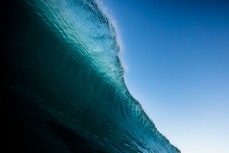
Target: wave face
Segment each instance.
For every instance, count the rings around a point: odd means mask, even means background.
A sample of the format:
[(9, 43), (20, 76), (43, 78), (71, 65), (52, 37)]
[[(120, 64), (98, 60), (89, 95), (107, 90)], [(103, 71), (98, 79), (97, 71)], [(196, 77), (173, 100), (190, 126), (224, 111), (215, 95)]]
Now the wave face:
[(1, 5), (3, 25), (2, 29), (1, 54), (1, 84), (2, 92), (1, 99), (3, 106), (4, 126), (9, 136), (5, 137), (5, 146), (8, 150), (16, 152), (50, 152), (55, 153), (60, 152), (64, 153), (79, 152), (104, 152), (115, 153), (119, 152), (132, 153), (140, 152), (149, 153), (179, 153), (180, 151), (169, 143), (169, 141), (161, 134), (157, 130), (154, 125), (142, 109), (140, 104), (131, 96), (125, 84), (123, 77), (124, 71), (119, 59), (118, 54), (120, 46), (117, 40), (116, 32), (114, 27), (109, 20), (99, 8), (96, 2), (87, 0), (17, 0), (17, 1)]

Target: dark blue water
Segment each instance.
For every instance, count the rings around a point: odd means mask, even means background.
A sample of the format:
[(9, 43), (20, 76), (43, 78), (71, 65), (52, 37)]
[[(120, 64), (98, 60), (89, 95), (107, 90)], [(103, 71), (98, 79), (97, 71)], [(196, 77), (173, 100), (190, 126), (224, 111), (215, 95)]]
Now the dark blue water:
[(10, 151), (28, 153), (39, 153), (45, 152), (49, 153), (94, 152), (120, 153), (118, 152), (133, 153), (143, 152), (146, 153), (179, 153), (180, 151), (169, 143), (167, 139), (159, 133), (154, 124), (147, 116), (140, 105), (130, 94), (125, 84), (123, 77), (124, 71), (118, 56), (120, 49), (115, 29), (108, 17), (107, 18), (94, 1), (84, 0), (19, 0), (1, 4), (1, 34), (2, 38), (1, 43), (1, 99), (3, 118), (2, 124), (7, 135), (3, 137), (5, 148)]

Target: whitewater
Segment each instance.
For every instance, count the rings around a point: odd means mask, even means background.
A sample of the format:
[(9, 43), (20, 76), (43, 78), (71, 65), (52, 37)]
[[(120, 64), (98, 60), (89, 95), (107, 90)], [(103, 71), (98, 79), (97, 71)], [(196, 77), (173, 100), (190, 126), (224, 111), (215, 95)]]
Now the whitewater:
[(125, 84), (124, 77), (124, 70), (119, 57), (120, 45), (115, 27), (107, 16), (103, 12), (95, 1), (85, 0), (19, 0), (9, 3), (5, 3), (2, 9), (2, 18), (3, 20), (1, 48), (1, 87), (2, 91), (1, 100), (3, 110), (4, 124), (5, 130), (8, 134), (5, 138), (5, 146), (9, 151), (20, 152), (50, 152), (54, 153), (61, 152), (69, 153), (74, 152), (97, 152), (116, 153), (120, 152), (131, 153), (179, 153), (180, 151), (169, 142), (156, 128), (154, 124), (148, 117), (143, 110), (139, 102), (132, 97)]

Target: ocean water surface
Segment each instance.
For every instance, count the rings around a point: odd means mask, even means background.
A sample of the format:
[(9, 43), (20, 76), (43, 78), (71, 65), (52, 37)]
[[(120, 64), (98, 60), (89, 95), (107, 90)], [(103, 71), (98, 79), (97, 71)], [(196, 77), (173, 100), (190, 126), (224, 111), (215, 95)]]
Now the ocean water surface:
[(17, 0), (19, 1), (8, 2), (1, 6), (2, 25), (1, 58), (1, 85), (2, 93), (1, 97), (4, 131), (8, 132), (4, 138), (4, 147), (13, 152), (34, 153), (42, 152), (57, 153), (96, 152), (117, 153), (121, 152), (130, 153), (179, 153), (180, 151), (169, 142), (163, 135), (159, 133), (154, 124), (146, 115), (138, 101), (135, 100), (129, 92), (125, 84), (123, 76), (124, 72), (119, 56), (120, 46), (114, 26), (95, 1), (87, 0)]

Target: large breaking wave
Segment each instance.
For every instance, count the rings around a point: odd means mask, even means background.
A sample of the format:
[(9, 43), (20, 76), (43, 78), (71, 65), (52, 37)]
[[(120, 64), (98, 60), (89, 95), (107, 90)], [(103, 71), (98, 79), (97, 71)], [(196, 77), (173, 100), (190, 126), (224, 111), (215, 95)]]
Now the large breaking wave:
[(161, 134), (157, 130), (155, 126), (142, 109), (140, 104), (131, 96), (125, 84), (123, 77), (124, 70), (120, 62), (118, 55), (120, 48), (117, 38), (115, 29), (110, 21), (99, 8), (96, 2), (88, 0), (19, 0), (4, 5), (2, 16), (4, 23), (2, 28), (1, 55), (1, 65), (2, 69), (1, 78), (2, 96), (4, 123), (9, 135), (6, 139), (6, 146), (10, 145), (10, 150), (18, 152), (109, 152), (113, 153), (118, 152), (180, 153), (180, 151), (169, 143), (169, 141)]

